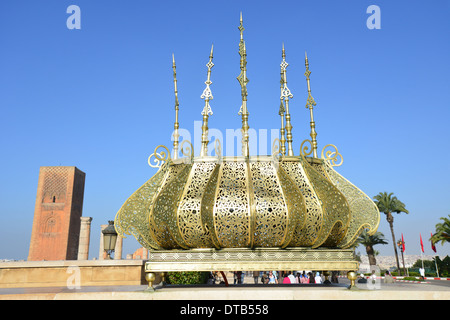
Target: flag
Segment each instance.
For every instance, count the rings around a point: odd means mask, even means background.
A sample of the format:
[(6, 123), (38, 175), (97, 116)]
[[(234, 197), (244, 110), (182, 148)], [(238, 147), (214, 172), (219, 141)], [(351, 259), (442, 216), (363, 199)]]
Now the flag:
[(424, 253), (423, 241), (422, 240), (421, 233), (420, 236), (420, 243), (422, 252)]
[[(431, 246), (432, 250), (436, 253), (436, 249), (434, 243), (433, 245), (433, 241), (431, 241)], [(431, 238), (433, 236), (432, 232), (431, 234)]]
[(403, 236), (403, 233), (402, 235), (402, 252), (405, 252), (405, 244)]

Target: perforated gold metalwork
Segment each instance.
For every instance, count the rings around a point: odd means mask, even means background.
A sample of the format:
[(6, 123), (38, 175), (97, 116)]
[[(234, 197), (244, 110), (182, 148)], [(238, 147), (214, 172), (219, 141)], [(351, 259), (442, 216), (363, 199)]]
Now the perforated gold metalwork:
[(161, 249), (150, 233), (151, 226), (149, 222), (149, 209), (151, 206), (154, 197), (162, 186), (162, 181), (165, 180), (169, 170), (169, 166), (166, 164), (151, 178), (128, 198), (116, 215), (115, 220), (115, 227), (119, 235), (124, 238), (128, 235), (132, 234), (143, 247), (157, 249)]
[(202, 227), (201, 208), (201, 203), (206, 185), (212, 172), (217, 164), (210, 162), (206, 162), (204, 163), (194, 163), (191, 171), (178, 207), (177, 220), (182, 237), (187, 245), (192, 248), (207, 248), (212, 246), (208, 232)]
[(157, 196), (151, 208), (149, 219), (150, 219), (150, 232), (152, 233), (153, 237), (160, 247), (167, 248), (189, 248), (183, 240), (178, 230), (176, 215), (178, 202), (189, 174), (191, 167), (191, 165), (186, 164), (170, 165), (170, 168), (162, 189)]
[(348, 248), (353, 244), (364, 229), (368, 229), (368, 234), (371, 235), (377, 231), (380, 220), (380, 214), (378, 208), (370, 198), (358, 188), (334, 170), (328, 162), (324, 161), (323, 168), (332, 182), (345, 196), (349, 204), (352, 214), (352, 218), (349, 224), (347, 233), (339, 245), (343, 248)]
[(242, 161), (227, 161), (222, 163), (219, 175), (218, 187), (216, 193), (214, 207), (214, 226), (220, 247), (226, 247), (230, 248), (241, 247), (248, 247), (250, 244), (250, 215), (249, 196), (247, 178), (248, 170), (246, 162)]
[(300, 190), (293, 180), (289, 176), (282, 167), (278, 166), (278, 175), (279, 181), (283, 191), (283, 196), (285, 200), (287, 207), (287, 212), (288, 216), (287, 229), (286, 236), (281, 246), (283, 248), (295, 243), (294, 239), (296, 234), (299, 234), (303, 227), (305, 226), (306, 222), (307, 209), (306, 205), (305, 200)]
[[(310, 181), (312, 182), (321, 202), (323, 211), (323, 215), (322, 228), (317, 239), (312, 248), (316, 248), (322, 245), (329, 247), (337, 246), (345, 235), (346, 229), (350, 220), (351, 215), (348, 203), (342, 193), (324, 176), (313, 168), (308, 162), (302, 159), (301, 162), (304, 167)], [(317, 169), (318, 166), (314, 164)]]
[(250, 163), (254, 199), (255, 223), (253, 232), (254, 236), (254, 247), (280, 247), (283, 243), (288, 232), (288, 222), (289, 218), (287, 210), (287, 206), (284, 200), (283, 193), (278, 181), (276, 171), (271, 162), (267, 161), (263, 162), (258, 161)]
[(301, 163), (299, 158), (290, 158), (280, 163), (281, 168), (283, 168), (287, 174), (295, 183), (303, 196), (304, 202), (305, 200), (306, 212), (305, 222), (301, 227), (297, 226), (296, 232), (294, 234), (290, 246), (300, 246), (311, 247), (315, 242), (321, 229), (323, 216), (323, 213), (320, 201)]
[(216, 157), (194, 158), (192, 163), (184, 163), (180, 158), (177, 163), (170, 162), (163, 165), (156, 175), (133, 194), (119, 211), (116, 218), (116, 227), (120, 234), (133, 234), (143, 246), (155, 249), (221, 248), (294, 247), (350, 247), (363, 229), (369, 229), (371, 233), (376, 231), (379, 221), (379, 214), (373, 201), (334, 170), (329, 162), (321, 159), (298, 157), (267, 157), (246, 157), (226, 158)]

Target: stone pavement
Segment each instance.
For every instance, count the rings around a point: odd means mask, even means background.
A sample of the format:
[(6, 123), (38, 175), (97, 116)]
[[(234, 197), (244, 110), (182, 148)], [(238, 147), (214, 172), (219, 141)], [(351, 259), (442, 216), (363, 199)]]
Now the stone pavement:
[[(0, 288), (0, 300), (239, 300), (243, 301), (258, 300), (393, 300), (450, 300), (450, 286), (445, 286), (427, 283), (423, 284), (402, 283), (386, 284), (380, 282), (371, 288), (364, 284), (357, 284), (357, 290), (346, 289), (349, 284), (348, 279), (339, 279), (340, 284), (324, 285), (305, 284), (301, 285), (253, 285), (249, 284), (241, 285), (231, 285), (227, 287), (223, 285), (199, 286), (156, 286), (155, 292), (145, 292), (146, 286), (118, 286), (84, 287), (77, 289), (70, 289), (66, 287), (34, 288)], [(232, 283), (232, 278), (228, 280)]]

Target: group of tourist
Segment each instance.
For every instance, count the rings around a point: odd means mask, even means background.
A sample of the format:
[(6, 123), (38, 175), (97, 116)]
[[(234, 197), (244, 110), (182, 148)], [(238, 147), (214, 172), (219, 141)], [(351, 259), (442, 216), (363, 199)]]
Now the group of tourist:
[[(333, 272), (331, 275), (331, 282), (324, 277), (320, 272), (306, 271), (253, 271), (254, 284), (317, 284), (338, 283), (337, 273)], [(238, 271), (233, 271), (233, 284), (243, 284), (244, 282), (245, 275), (249, 276), (248, 272)], [(212, 272), (210, 279), (211, 284), (218, 283), (224, 283), (224, 280), (219, 272)]]
[[(283, 273), (275, 271), (271, 271), (267, 272), (262, 272), (262, 275), (258, 272), (254, 272), (254, 278), (255, 284), (260, 281), (264, 284), (320, 284), (324, 283), (324, 278), (320, 272), (293, 271), (293, 272), (289, 271)], [(337, 277), (336, 280), (337, 283)]]
[[(330, 281), (325, 279), (320, 272), (306, 271), (289, 271), (285, 272), (279, 271), (269, 271), (267, 272), (253, 271), (254, 284), (315, 284), (330, 283)], [(244, 284), (244, 272), (238, 271), (233, 272), (234, 276), (234, 284)], [(332, 278), (332, 282), (338, 283), (337, 277), (333, 272)]]

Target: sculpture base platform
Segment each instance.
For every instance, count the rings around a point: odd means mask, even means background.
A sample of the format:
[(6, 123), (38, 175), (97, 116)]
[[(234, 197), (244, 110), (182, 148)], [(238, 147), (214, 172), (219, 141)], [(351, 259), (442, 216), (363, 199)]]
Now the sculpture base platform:
[(149, 288), (153, 287), (153, 282), (155, 278), (155, 273), (159, 273), (183, 271), (259, 271), (282, 270), (304, 270), (327, 271), (357, 271), (359, 267), (359, 262), (355, 260), (354, 254), (352, 249), (341, 249), (321, 248), (317, 249), (301, 248), (288, 248), (284, 249), (274, 248), (257, 248), (253, 249), (241, 248), (234, 249), (219, 249), (163, 250), (151, 250), (149, 253), (149, 259), (145, 265), (146, 278), (149, 283)]

